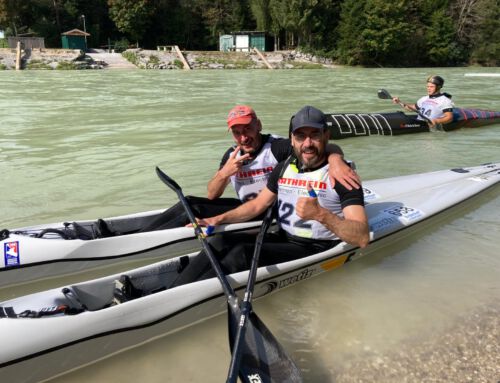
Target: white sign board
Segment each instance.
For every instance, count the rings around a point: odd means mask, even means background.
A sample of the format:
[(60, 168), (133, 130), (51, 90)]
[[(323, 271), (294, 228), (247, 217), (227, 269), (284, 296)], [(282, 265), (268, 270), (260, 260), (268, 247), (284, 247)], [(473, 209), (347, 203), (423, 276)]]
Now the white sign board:
[(236, 35), (236, 42), (235, 49), (238, 51), (249, 51), (249, 35)]

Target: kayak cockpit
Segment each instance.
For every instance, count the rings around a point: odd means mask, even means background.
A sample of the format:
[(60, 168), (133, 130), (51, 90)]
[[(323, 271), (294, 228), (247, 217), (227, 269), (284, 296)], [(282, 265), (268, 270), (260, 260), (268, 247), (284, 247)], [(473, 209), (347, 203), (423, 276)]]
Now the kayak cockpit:
[(84, 283), (72, 285), (59, 289), (55, 289), (43, 295), (36, 293), (26, 297), (29, 299), (15, 299), (5, 302), (0, 308), (0, 318), (38, 318), (50, 316), (73, 315), (88, 311), (97, 311), (163, 291), (168, 289), (179, 275), (190, 262), (190, 257), (197, 256), (195, 254), (188, 256), (184, 256), (143, 268), (134, 270), (128, 273), (92, 281), (92, 283)]
[[(151, 227), (150, 223), (155, 221), (161, 214), (161, 212), (156, 212), (148, 215), (106, 219), (106, 220), (100, 218), (95, 221), (84, 221), (64, 222), (55, 226), (47, 226), (33, 227), (10, 231), (11, 234), (23, 235), (35, 238), (74, 240), (72, 239), (89, 240), (119, 236), (141, 232), (146, 227)], [(154, 231), (154, 228), (147, 231)]]

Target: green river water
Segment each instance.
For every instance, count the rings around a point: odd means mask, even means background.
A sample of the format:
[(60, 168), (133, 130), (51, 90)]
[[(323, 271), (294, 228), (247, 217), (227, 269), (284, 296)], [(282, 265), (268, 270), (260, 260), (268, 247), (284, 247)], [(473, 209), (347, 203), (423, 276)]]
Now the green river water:
[[(371, 112), (400, 110), (389, 101), (377, 99), (377, 89), (384, 88), (408, 103), (425, 94), (425, 77), (436, 72), (445, 78), (445, 91), (452, 93), (456, 106), (500, 110), (500, 77), (464, 77), (469, 72), (500, 72), (500, 68), (390, 69), (341, 68), (328, 70), (176, 71), (111, 70), (93, 71), (0, 71), (0, 172), (1, 176), (0, 229), (40, 223), (111, 216), (167, 207), (177, 199), (157, 178), (153, 169), (157, 164), (176, 180), (187, 194), (204, 195), (205, 186), (232, 140), (224, 122), (229, 109), (237, 103), (252, 104), (263, 123), (265, 132), (286, 135), (290, 116), (306, 103), (329, 112)], [(401, 382), (400, 376), (407, 374), (399, 361), (409, 347), (419, 347), (451, 331), (462, 319), (487, 307), (500, 309), (500, 250), (500, 187), (496, 187), (462, 212), (384, 249), (377, 254), (255, 302), (254, 308), (301, 367), (307, 382)], [(56, 382), (224, 382), (229, 357), (225, 316), (220, 316), (61, 377)], [(500, 161), (500, 124), (481, 128), (393, 137), (360, 137), (338, 141), (349, 159), (353, 159), (363, 180)], [(371, 364), (367, 374), (361, 363)], [(498, 355), (496, 380), (500, 379)]]

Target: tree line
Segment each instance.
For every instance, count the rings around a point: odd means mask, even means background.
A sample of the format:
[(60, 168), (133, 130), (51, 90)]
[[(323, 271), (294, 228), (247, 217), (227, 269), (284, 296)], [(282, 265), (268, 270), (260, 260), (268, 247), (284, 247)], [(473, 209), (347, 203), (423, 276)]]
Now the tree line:
[(76, 28), (90, 32), (89, 46), (97, 48), (118, 40), (122, 45), (135, 44), (141, 47), (155, 49), (157, 45), (177, 45), (186, 50), (218, 50), (219, 35), (239, 31), (264, 31), (275, 37), (276, 49), (296, 49), (330, 58), (339, 64), (392, 67), (417, 66), (454, 66), (468, 64), (498, 66), (500, 62), (500, 0), (235, 0), (0, 0), (0, 28), (7, 37), (31, 33), (45, 38), (46, 47), (61, 47), (60, 33)]

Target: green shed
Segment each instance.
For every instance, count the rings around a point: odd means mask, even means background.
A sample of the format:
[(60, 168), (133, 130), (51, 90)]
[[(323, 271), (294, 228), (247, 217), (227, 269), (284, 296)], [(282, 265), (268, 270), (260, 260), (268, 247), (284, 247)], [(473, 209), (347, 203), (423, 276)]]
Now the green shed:
[(85, 32), (78, 29), (74, 29), (67, 32), (61, 33), (62, 39), (62, 48), (69, 49), (78, 49), (86, 51), (87, 49), (87, 38), (91, 35)]
[(240, 31), (236, 32), (232, 32), (235, 40), (235, 50), (244, 51), (248, 51), (252, 48), (256, 48), (261, 51), (274, 51), (274, 37), (265, 32), (257, 31)]

